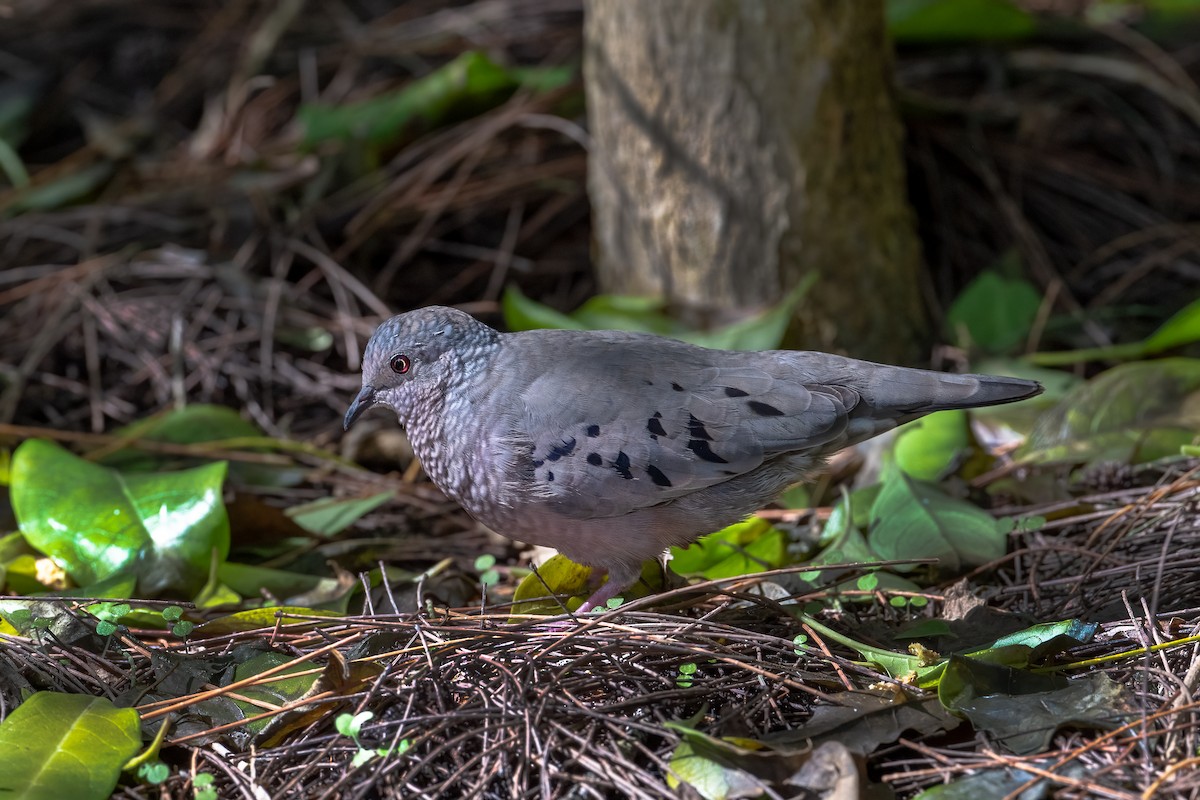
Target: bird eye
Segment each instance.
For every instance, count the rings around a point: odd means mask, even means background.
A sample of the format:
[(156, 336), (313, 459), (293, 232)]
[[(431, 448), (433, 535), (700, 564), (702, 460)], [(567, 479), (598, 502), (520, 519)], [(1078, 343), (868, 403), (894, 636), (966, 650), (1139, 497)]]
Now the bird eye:
[(411, 366), (411, 362), (409, 358), (402, 354), (396, 354), (390, 358), (389, 367), (397, 374), (403, 374), (409, 371)]

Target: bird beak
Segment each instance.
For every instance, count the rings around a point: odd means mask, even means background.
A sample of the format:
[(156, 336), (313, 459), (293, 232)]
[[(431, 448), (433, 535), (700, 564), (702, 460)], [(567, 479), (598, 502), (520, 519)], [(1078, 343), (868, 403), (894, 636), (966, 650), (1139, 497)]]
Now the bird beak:
[(349, 407), (344, 419), (344, 430), (348, 430), (355, 421), (360, 417), (362, 413), (375, 404), (376, 400), (374, 387), (364, 384), (356, 397)]

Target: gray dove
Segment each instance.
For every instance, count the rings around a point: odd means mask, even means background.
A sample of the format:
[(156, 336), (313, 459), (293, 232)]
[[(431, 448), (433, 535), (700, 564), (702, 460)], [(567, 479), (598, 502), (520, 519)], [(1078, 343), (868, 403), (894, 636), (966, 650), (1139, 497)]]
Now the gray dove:
[(780, 351), (744, 352), (713, 350), (649, 334), (613, 331), (540, 330), (502, 334), (455, 308), (428, 307), (392, 317), (377, 328), (364, 353), (361, 389), (345, 414), (345, 429), (375, 404), (393, 408), (429, 478), (481, 523), (510, 538), (554, 548), (572, 560), (607, 572), (608, 577), (579, 610), (605, 605), (639, 578), (642, 561), (750, 516), (837, 451), (935, 411), (1009, 403), (1041, 393), (1040, 383), (1013, 378), (937, 372), (883, 365), (819, 352)]

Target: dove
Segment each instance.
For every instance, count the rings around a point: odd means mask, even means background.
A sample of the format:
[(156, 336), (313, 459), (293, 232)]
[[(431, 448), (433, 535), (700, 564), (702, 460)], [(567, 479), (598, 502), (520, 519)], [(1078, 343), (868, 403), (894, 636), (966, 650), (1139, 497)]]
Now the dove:
[(480, 523), (512, 539), (549, 547), (607, 577), (578, 611), (603, 606), (638, 580), (642, 562), (748, 517), (823, 464), (829, 454), (935, 411), (1009, 403), (1039, 394), (1043, 387), (1034, 381), (986, 375), (944, 373), (878, 364), (820, 352), (715, 350), (649, 334), (617, 331), (536, 330), (503, 334), (461, 311), (436, 305), (400, 314), (381, 323), (364, 349), (361, 389), (344, 415), (346, 430), (371, 406), (393, 409), (428, 477)]

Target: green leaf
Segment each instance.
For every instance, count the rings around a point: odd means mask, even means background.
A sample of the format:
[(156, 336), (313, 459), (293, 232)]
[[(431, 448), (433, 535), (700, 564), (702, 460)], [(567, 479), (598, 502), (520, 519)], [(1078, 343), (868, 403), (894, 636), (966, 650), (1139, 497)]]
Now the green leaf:
[(1200, 359), (1173, 358), (1121, 365), (1108, 370), (1070, 393), (1054, 408), (1043, 415), (1025, 447), (1019, 451), (1019, 460), (1036, 463), (1062, 461), (1088, 463), (1110, 461), (1140, 463), (1178, 454), (1181, 445), (1192, 444), (1200, 427)]
[(1029, 362), (1042, 366), (1060, 366), (1092, 361), (1118, 361), (1138, 359), (1159, 354), (1171, 349), (1200, 341), (1200, 300), (1196, 300), (1169, 318), (1150, 336), (1143, 341), (1070, 351), (1035, 353), (1028, 356)]
[(975, 444), (971, 431), (967, 412), (959, 410), (949, 410), (934, 413), (903, 426), (898, 431), (893, 453), (897, 466), (911, 477), (921, 480), (934, 481), (946, 474), (957, 462), (960, 456)]
[(893, 39), (899, 42), (979, 41), (1021, 39), (1029, 37), (1037, 30), (1037, 19), (1008, 0), (888, 0), (886, 7), (886, 18), (889, 31)]
[[(598, 586), (591, 581), (592, 569), (574, 562), (560, 554), (556, 554), (537, 567), (536, 573), (532, 572), (523, 579), (514, 592), (512, 611), (513, 615), (536, 614), (561, 614), (564, 606), (574, 612)], [(656, 559), (644, 563), (640, 580), (612, 601), (641, 598), (663, 587), (663, 573)], [(566, 599), (562, 604), (548, 595)]]
[(1002, 557), (1006, 548), (1006, 538), (1000, 531), (997, 521), (984, 511), (966, 502), (944, 494), (931, 485), (917, 481), (895, 468), (889, 474), (872, 509), (869, 542), (872, 549), (887, 561), (911, 558), (937, 558), (941, 569), (954, 573), (967, 566), (980, 566)]
[(993, 354), (1005, 353), (1017, 348), (1025, 342), (1039, 310), (1042, 300), (1040, 293), (1028, 281), (1003, 277), (999, 273), (989, 270), (982, 273), (964, 289), (948, 310), (946, 322), (956, 342), (964, 348), (974, 347)]
[(786, 553), (785, 535), (764, 519), (754, 517), (708, 535), (686, 547), (672, 547), (671, 569), (682, 576), (700, 576), (709, 580), (757, 573), (782, 566)]
[(326, 537), (331, 537), (341, 532), (368, 513), (394, 498), (395, 492), (390, 490), (362, 498), (335, 499), (327, 498), (289, 508), (285, 512), (292, 520), (309, 532)]
[[(218, 442), (230, 442), (239, 450), (266, 452), (287, 443), (266, 436), (255, 426), (241, 417), (235, 409), (209, 404), (196, 404), (170, 410), (120, 428), (114, 434), (123, 441), (141, 440), (182, 445), (199, 445)], [(159, 471), (186, 468), (212, 462), (200, 454), (194, 456), (154, 452), (126, 446), (109, 452), (107, 446), (96, 462), (123, 471)], [(238, 483), (268, 486), (288, 486), (298, 483), (304, 472), (293, 466), (234, 461), (229, 468), (230, 479)]]
[(347, 586), (332, 577), (296, 572), (234, 562), (225, 562), (218, 567), (217, 576), (220, 582), (225, 588), (245, 597), (256, 598), (269, 597), (274, 598), (288, 606), (301, 605), (305, 607), (337, 599), (358, 586), (357, 582)]
[(140, 592), (153, 595), (167, 592), (190, 593), (204, 583), (214, 551), (222, 561), (228, 554), (230, 539), (228, 520), (220, 494), (227, 467), (223, 461), (175, 473), (122, 474), (78, 458), (49, 441), (33, 439), (23, 442), (14, 454), (12, 500), (20, 529), (30, 544), (59, 563), (77, 584), (86, 585), (129, 571), (138, 576)]
[(1200, 341), (1200, 299), (1197, 299), (1175, 314), (1164, 323), (1149, 337), (1145, 341), (1145, 351), (1149, 354), (1155, 354), (1184, 345)]
[(584, 330), (585, 326), (571, 317), (533, 300), (522, 293), (516, 285), (509, 285), (505, 290), (501, 304), (506, 326), (512, 331), (520, 331), (542, 329)]
[(322, 104), (302, 105), (297, 116), (303, 130), (303, 146), (309, 149), (324, 141), (356, 141), (376, 146), (393, 142), (415, 125), (429, 128), (442, 124), (455, 114), (483, 111), (500, 103), (522, 85), (534, 91), (545, 91), (565, 85), (574, 77), (574, 69), (558, 67), (511, 70), (496, 64), (480, 51), (469, 51), (423, 77), (413, 81), (402, 89), (359, 102), (334, 107)]
[(63, 175), (47, 183), (31, 185), (20, 191), (4, 211), (9, 215), (32, 211), (51, 211), (81, 200), (95, 192), (111, 177), (115, 170), (114, 162), (103, 160), (83, 167), (77, 171)]
[(697, 345), (719, 349), (754, 351), (774, 349), (781, 346), (795, 308), (816, 281), (817, 273), (811, 272), (805, 275), (796, 286), (791, 289), (780, 303), (745, 320), (708, 332), (685, 334), (677, 337)]
[(565, 315), (526, 297), (514, 285), (507, 288), (502, 303), (506, 324), (513, 331), (547, 328), (572, 330), (595, 329), (626, 330), (668, 336), (704, 347), (741, 350), (765, 350), (780, 346), (795, 307), (816, 279), (816, 273), (809, 273), (776, 306), (740, 322), (710, 331), (692, 331), (665, 315), (663, 301), (657, 298), (605, 295), (591, 298), (571, 315)]
[(1095, 673), (1070, 681), (1061, 676), (1041, 674), (966, 658), (952, 657), (939, 686), (939, 697), (945, 706), (967, 717), (976, 729), (989, 733), (1014, 753), (1027, 755), (1043, 751), (1049, 746), (1056, 730), (1065, 725), (1111, 729), (1128, 722), (1131, 708), (1123, 686), (1102, 673)]
[(330, 624), (335, 624), (343, 615), (336, 612), (302, 607), (278, 606), (241, 611), (214, 619), (199, 626), (206, 637), (269, 628), (279, 625), (289, 626), (289, 631), (293, 632), (326, 624), (312, 620), (311, 617), (330, 617)]
[(0, 797), (16, 800), (83, 800), (108, 798), (115, 788), (124, 764), (137, 753), (141, 745), (139, 715), (131, 708), (117, 708), (104, 698), (44, 691), (35, 693), (13, 711), (0, 725)]

